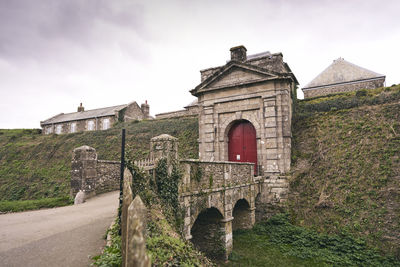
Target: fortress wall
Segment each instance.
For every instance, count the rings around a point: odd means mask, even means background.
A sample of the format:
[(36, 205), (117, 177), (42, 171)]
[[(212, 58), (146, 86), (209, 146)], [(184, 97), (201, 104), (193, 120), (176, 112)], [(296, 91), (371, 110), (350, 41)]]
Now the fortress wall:
[(327, 95), (337, 93), (339, 93), (355, 91), (362, 89), (373, 89), (378, 88), (384, 86), (385, 78), (386, 77), (382, 77), (382, 78), (374, 80), (362, 81), (350, 83), (339, 84), (328, 86), (322, 87), (318, 87), (311, 89), (303, 89), (304, 94), (304, 98), (308, 98)]
[(98, 160), (97, 163), (97, 178), (95, 184), (95, 188), (96, 194), (102, 194), (100, 193), (110, 192), (115, 190), (119, 190), (120, 174), (120, 162), (116, 161)]

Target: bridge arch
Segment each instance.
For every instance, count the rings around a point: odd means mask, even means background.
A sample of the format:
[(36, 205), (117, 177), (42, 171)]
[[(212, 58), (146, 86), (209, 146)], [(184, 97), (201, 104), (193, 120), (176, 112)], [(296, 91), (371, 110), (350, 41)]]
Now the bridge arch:
[(232, 229), (234, 231), (240, 229), (249, 229), (253, 226), (254, 222), (252, 218), (253, 216), (251, 208), (249, 203), (246, 199), (242, 198), (237, 201), (233, 209), (232, 216), (233, 216)]
[(224, 241), (224, 237), (226, 236), (224, 217), (218, 209), (214, 207), (206, 209), (199, 213), (195, 221), (190, 230), (192, 238), (191, 240), (195, 247), (204, 253), (211, 258), (217, 258), (226, 259), (226, 245)]

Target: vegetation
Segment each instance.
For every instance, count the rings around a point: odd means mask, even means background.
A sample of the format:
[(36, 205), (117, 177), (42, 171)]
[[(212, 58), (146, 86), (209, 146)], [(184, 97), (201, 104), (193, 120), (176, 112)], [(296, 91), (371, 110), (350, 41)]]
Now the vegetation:
[[(168, 174), (167, 161), (163, 159), (159, 161), (155, 169), (155, 180), (132, 163), (132, 151), (128, 151), (127, 159), (127, 166), (130, 170), (132, 174), (132, 190), (134, 197), (138, 194), (145, 204), (148, 210), (146, 238), (147, 252), (151, 259), (153, 266), (213, 266), (212, 262), (195, 249), (190, 242), (184, 240), (181, 234), (182, 218), (178, 200), (178, 185), (181, 178), (181, 174), (177, 164), (173, 163), (171, 174)], [(121, 263), (121, 240), (119, 236), (112, 240), (118, 243), (106, 248), (103, 254), (95, 257), (96, 262), (94, 264), (98, 266), (120, 266), (115, 264)], [(118, 235), (118, 230), (113, 230), (114, 235)]]
[(117, 218), (112, 226), (108, 231), (107, 229), (107, 234), (110, 234), (111, 240), (111, 244), (107, 245), (104, 249), (102, 254), (95, 256), (92, 258), (94, 261), (93, 265), (95, 265), (101, 267), (117, 267), (121, 266), (122, 261), (121, 250), (121, 236), (119, 235), (120, 223), (119, 218)]
[[(144, 201), (149, 211), (147, 229), (148, 236), (146, 237), (147, 251), (151, 258), (153, 266), (208, 266), (213, 264), (199, 252), (195, 250), (190, 242), (184, 240), (180, 234), (183, 221), (183, 213), (180, 207), (178, 197), (178, 186), (181, 179), (181, 172), (177, 163), (172, 161), (172, 169), (169, 175), (168, 170), (167, 159), (161, 159), (158, 163), (155, 169), (155, 180), (153, 183), (150, 177), (142, 172), (136, 172), (143, 176), (139, 179), (147, 181), (147, 185), (154, 183), (154, 186), (146, 187), (146, 190), (138, 191), (138, 193)], [(128, 166), (132, 166), (132, 162), (128, 162)], [(134, 182), (132, 187), (135, 187)]]
[(365, 238), (369, 245), (381, 248), (386, 253), (393, 253), (400, 259), (400, 120), (400, 85), (379, 89), (335, 95), (299, 101), (293, 121), (292, 167), (292, 177), (290, 183), (289, 206), (291, 217), (296, 225), (305, 226), (321, 232), (339, 234), (344, 232)]
[(68, 205), (73, 203), (73, 200), (71, 199), (67, 196), (68, 197), (48, 198), (34, 200), (30, 200), (8, 201), (1, 201), (0, 204), (0, 212), (16, 212), (28, 210), (34, 210), (44, 208), (50, 208), (64, 206)]
[[(298, 101), (293, 119), (292, 167), (288, 205), (288, 215), (280, 215), (249, 230), (234, 232), (234, 251), (231, 257), (231, 265), (252, 266), (265, 266), (265, 261), (277, 266), (366, 265), (398, 265), (400, 255), (400, 85), (389, 87), (327, 96)], [(126, 127), (129, 159), (128, 166), (133, 174), (133, 192), (140, 195), (149, 210), (147, 248), (154, 264), (169, 266), (180, 264), (189, 266), (208, 265), (212, 264), (178, 234), (182, 224), (177, 195), (177, 187), (181, 175), (177, 165), (169, 175), (163, 160), (157, 168), (155, 179), (147, 175), (132, 164), (133, 160), (146, 157), (149, 152), (149, 138), (165, 133), (179, 138), (179, 153), (182, 158), (196, 158), (198, 154), (198, 120), (191, 118), (119, 123), (113, 128), (105, 131), (43, 136), (39, 130), (0, 130), (0, 210), (17, 210), (18, 208), (3, 208), (15, 201), (33, 199), (39, 203), (44, 198), (54, 198), (68, 202), (71, 153), (73, 149), (82, 145), (88, 145), (96, 148), (100, 159), (119, 160), (120, 130)], [(113, 229), (113, 245), (106, 248), (103, 256), (98, 256), (95, 264), (99, 266), (117, 266), (120, 262), (120, 239)], [(201, 168), (194, 173), (201, 176)], [(210, 186), (214, 182), (210, 176)], [(392, 253), (397, 259), (391, 258)], [(30, 204), (24, 204), (30, 209)]]
[(197, 138), (198, 134), (198, 124), (196, 118), (180, 118), (161, 120), (135, 121), (124, 123), (119, 123), (110, 130), (59, 135), (41, 135), (40, 130), (34, 129), (0, 130), (0, 201), (31, 200), (36, 199), (65, 197), (69, 195), (70, 185), (71, 156), (73, 149), (83, 145), (87, 145), (95, 148), (98, 154), (99, 159), (119, 160), (120, 154), (120, 134), (122, 127), (127, 129), (126, 142), (135, 153), (133, 158), (142, 158), (148, 156), (150, 139), (155, 136), (166, 133), (179, 138), (180, 143), (179, 148), (180, 156), (190, 158), (196, 158), (198, 154)]
[(226, 266), (400, 266), (400, 263), (392, 257), (382, 257), (376, 250), (369, 248), (364, 240), (358, 238), (354, 238), (348, 234), (342, 233), (335, 235), (320, 234), (314, 231), (302, 227), (291, 225), (288, 214), (279, 214), (265, 222), (258, 224), (251, 230), (242, 230), (234, 232), (234, 249), (229, 262)]

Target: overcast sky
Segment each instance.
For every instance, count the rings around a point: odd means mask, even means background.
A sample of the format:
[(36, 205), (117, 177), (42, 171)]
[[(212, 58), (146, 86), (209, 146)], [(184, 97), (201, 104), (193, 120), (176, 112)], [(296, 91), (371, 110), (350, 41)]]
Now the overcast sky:
[(400, 83), (400, 21), (399, 17), (400, 1), (367, 0), (305, 1), (279, 1), (275, 0), (253, 1), (207, 1), (171, 0), (167, 1), (99, 0), (0, 0), (0, 128), (40, 128), (40, 122), (59, 113), (74, 112), (81, 101), (86, 110), (138, 101), (139, 105), (148, 99), (151, 115), (180, 109), (195, 99), (188, 91), (201, 82), (199, 70), (225, 64), (230, 56), (229, 49), (234, 46), (245, 45), (249, 55), (269, 50), (272, 54), (280, 51), (303, 87), (338, 57), (386, 76), (386, 85)]

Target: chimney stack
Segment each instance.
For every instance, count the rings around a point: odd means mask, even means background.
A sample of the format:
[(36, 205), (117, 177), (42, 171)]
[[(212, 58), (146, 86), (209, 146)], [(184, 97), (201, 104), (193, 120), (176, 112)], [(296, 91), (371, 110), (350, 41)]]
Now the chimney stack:
[(230, 50), (231, 54), (231, 60), (233, 60), (243, 62), (247, 60), (247, 55), (246, 53), (247, 49), (242, 45), (234, 47), (233, 46)]
[(80, 107), (79, 105), (77, 111), (79, 112), (83, 112), (84, 110), (84, 106), (83, 108), (82, 103), (80, 103)]
[(147, 104), (147, 99), (144, 104), (141, 104), (141, 109), (144, 116), (144, 119), (146, 119), (150, 117), (149, 114), (149, 110), (150, 108), (148, 102)]

